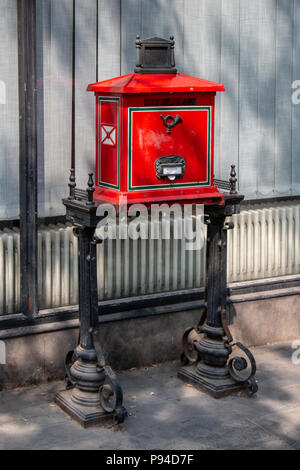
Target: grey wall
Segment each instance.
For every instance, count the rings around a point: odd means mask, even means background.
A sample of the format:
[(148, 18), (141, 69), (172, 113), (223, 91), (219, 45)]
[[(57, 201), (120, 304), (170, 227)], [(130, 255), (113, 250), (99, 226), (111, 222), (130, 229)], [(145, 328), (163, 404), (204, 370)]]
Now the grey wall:
[[(300, 105), (291, 104), (292, 82), (300, 78), (300, 29), (296, 27), (300, 21), (300, 0), (192, 0), (98, 0), (98, 26), (97, 21), (97, 0), (76, 0), (76, 150), (78, 183), (85, 184), (87, 172), (94, 167), (94, 97), (85, 91), (87, 84), (96, 80), (96, 59), (98, 50), (98, 80), (132, 72), (135, 59), (135, 37), (138, 33), (143, 37), (158, 35), (164, 37), (174, 34), (176, 41), (176, 60), (179, 71), (226, 84), (226, 92), (218, 95), (215, 130), (216, 176), (227, 179), (230, 163), (237, 164), (240, 188), (249, 199), (300, 194)], [(71, 104), (72, 0), (37, 0), (38, 77), (39, 141), (39, 216), (56, 215), (65, 212), (60, 202), (67, 190), (66, 181), (70, 164)], [(0, 218), (15, 218), (18, 213), (18, 195), (15, 185), (11, 186), (9, 179), (12, 173), (15, 183), (18, 167), (17, 128), (17, 87), (16, 0), (0, 0), (0, 79), (7, 84), (7, 102), (0, 105)]]
[(0, 104), (0, 219), (16, 218), (18, 215), (19, 206), (18, 201), (18, 175), (19, 171), (18, 158), (18, 78), (17, 49), (17, 0), (1, 0), (0, 7)]
[[(71, 143), (72, 72), (72, 0), (37, 0), (37, 13), (38, 73), (39, 77), (38, 84), (39, 128), (38, 136), (39, 184), (39, 216), (51, 216), (63, 214), (65, 210), (60, 200), (67, 195), (67, 180), (69, 175)], [(89, 171), (93, 169), (94, 163), (95, 141), (95, 124), (94, 101), (93, 96), (86, 92), (87, 84), (96, 80), (97, 20), (97, 0), (76, 0), (75, 51), (75, 98), (76, 120), (76, 168), (79, 185), (86, 185)]]

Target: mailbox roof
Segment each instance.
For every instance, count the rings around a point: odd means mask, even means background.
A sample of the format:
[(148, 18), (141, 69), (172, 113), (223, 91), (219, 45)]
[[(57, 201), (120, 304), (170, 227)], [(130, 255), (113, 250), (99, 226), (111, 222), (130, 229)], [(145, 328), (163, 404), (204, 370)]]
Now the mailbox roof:
[(88, 85), (87, 91), (110, 93), (149, 93), (172, 92), (206, 92), (225, 91), (224, 85), (180, 73), (172, 74), (148, 74), (132, 73), (123, 76), (114, 78)]

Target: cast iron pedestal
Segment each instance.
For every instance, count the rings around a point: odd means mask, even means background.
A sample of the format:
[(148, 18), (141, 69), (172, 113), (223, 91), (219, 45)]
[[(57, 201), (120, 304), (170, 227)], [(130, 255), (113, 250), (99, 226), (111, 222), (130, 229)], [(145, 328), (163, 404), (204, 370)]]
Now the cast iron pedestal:
[(75, 189), (75, 177), (71, 171), (70, 184), (70, 195), (68, 199), (64, 199), (63, 202), (67, 209), (67, 220), (73, 224), (78, 238), (79, 266), (79, 314), (80, 332), (79, 343), (75, 351), (70, 351), (66, 356), (67, 389), (57, 394), (56, 403), (68, 414), (85, 427), (98, 424), (106, 420), (113, 419), (118, 423), (122, 422), (126, 415), (126, 410), (122, 405), (123, 399), (121, 387), (112, 369), (105, 363), (98, 337), (99, 330), (98, 313), (97, 281), (96, 262), (96, 244), (102, 241), (94, 237), (95, 228), (100, 219), (96, 214), (97, 205), (93, 199), (93, 182), (91, 173), (86, 191)]
[[(230, 192), (225, 194), (225, 206), (205, 206), (205, 218), (207, 226), (207, 251), (205, 307), (199, 322), (196, 328), (189, 328), (183, 335), (183, 352), (181, 359), (184, 365), (178, 371), (178, 377), (217, 398), (244, 389), (251, 395), (257, 391), (257, 385), (254, 375), (256, 371), (256, 366), (254, 358), (250, 351), (240, 343), (232, 344), (233, 340), (228, 327), (226, 319), (227, 293), (226, 273), (227, 241), (227, 230), (233, 228), (233, 223), (227, 223), (225, 218), (239, 212), (239, 205), (244, 196), (237, 194), (235, 188), (236, 182), (234, 165), (232, 169), (229, 188)], [(245, 357), (238, 357), (230, 358), (234, 346), (240, 348), (243, 352)]]

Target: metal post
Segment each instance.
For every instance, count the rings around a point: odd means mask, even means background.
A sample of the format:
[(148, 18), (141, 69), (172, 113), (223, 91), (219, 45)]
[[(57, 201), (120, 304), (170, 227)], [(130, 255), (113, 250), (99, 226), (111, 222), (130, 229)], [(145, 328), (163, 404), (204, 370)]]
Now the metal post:
[(37, 286), (37, 128), (36, 105), (36, 0), (18, 0), (18, 53), (19, 75), (19, 164), (20, 211), (21, 276), (21, 304), (22, 312), (29, 315), (34, 315), (38, 309)]
[[(184, 335), (183, 340), (184, 351), (182, 357), (183, 366), (178, 371), (179, 378), (190, 383), (217, 398), (245, 388), (249, 394), (254, 394), (257, 390), (257, 385), (254, 376), (256, 369), (255, 361), (250, 351), (240, 343), (232, 344), (232, 337), (226, 319), (227, 293), (226, 271), (227, 265), (227, 230), (233, 228), (233, 223), (226, 223), (226, 217), (238, 212), (240, 202), (243, 197), (236, 192), (235, 187), (236, 182), (234, 166), (232, 166), (230, 182), (230, 192), (225, 195), (225, 203), (223, 207), (217, 206), (206, 206), (207, 240), (206, 293), (205, 297), (206, 303), (206, 309), (197, 327), (188, 329)], [(236, 357), (229, 359), (234, 346), (240, 347), (246, 357)]]
[[(73, 416), (80, 421), (80, 415), (85, 413), (85, 417), (82, 418), (84, 426), (88, 425), (94, 418), (99, 401), (99, 389), (104, 384), (105, 378), (105, 374), (104, 369), (97, 364), (97, 356), (93, 341), (92, 315), (90, 298), (91, 292), (91, 288), (90, 265), (91, 261), (90, 256), (90, 245), (92, 241), (94, 233), (94, 228), (86, 227), (82, 228), (77, 228), (79, 259), (79, 307), (80, 339), (75, 351), (76, 360), (72, 365), (70, 369), (71, 380), (75, 386), (70, 395), (69, 405), (73, 411)], [(106, 414), (99, 408), (98, 410), (99, 418), (101, 414)], [(89, 412), (92, 407), (92, 417)], [(88, 407), (86, 411), (84, 407)]]
[(75, 171), (75, 64), (76, 52), (75, 45), (76, 47), (75, 40), (75, 31), (76, 21), (75, 17), (76, 9), (75, 0), (73, 0), (73, 10), (72, 33), (72, 101), (71, 124), (71, 169)]
[(72, 197), (62, 200), (67, 209), (67, 220), (73, 223), (78, 240), (79, 264), (79, 314), (80, 330), (79, 343), (74, 351), (70, 351), (66, 356), (67, 389), (57, 394), (56, 403), (67, 413), (79, 422), (84, 427), (101, 423), (105, 420), (114, 418), (115, 422), (119, 423), (123, 421), (127, 413), (123, 405), (123, 396), (121, 386), (112, 370), (105, 362), (99, 341), (98, 302), (97, 290), (96, 245), (101, 241), (94, 236), (95, 229), (100, 219), (96, 214), (97, 206), (93, 199), (94, 188), (92, 174), (89, 175), (88, 186), (86, 191), (76, 188), (74, 173), (71, 169), (69, 186), (72, 190)]

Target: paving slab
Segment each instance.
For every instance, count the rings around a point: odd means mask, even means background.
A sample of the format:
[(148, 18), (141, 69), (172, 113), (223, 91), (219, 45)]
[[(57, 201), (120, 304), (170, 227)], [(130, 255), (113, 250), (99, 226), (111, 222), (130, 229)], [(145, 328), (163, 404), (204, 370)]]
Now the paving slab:
[(129, 415), (125, 423), (119, 426), (108, 425), (87, 429), (82, 428), (63, 413), (54, 403), (54, 398), (57, 391), (64, 388), (64, 382), (53, 382), (6, 392), (0, 392), (0, 449), (71, 449), (136, 450), (143, 449), (158, 450), (246, 449), (261, 450), (277, 449), (282, 450), (300, 449), (300, 365), (293, 364), (291, 360), (292, 350), (291, 343), (281, 343), (252, 349), (257, 361), (259, 392), (253, 397), (249, 398), (243, 393), (223, 398), (217, 400), (180, 381), (176, 375), (179, 362), (172, 362), (145, 368), (119, 372), (118, 376), (124, 391), (124, 399)]

